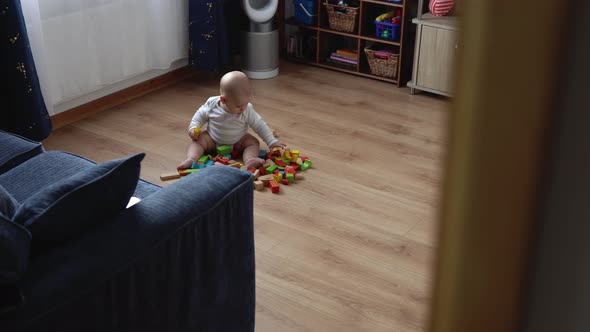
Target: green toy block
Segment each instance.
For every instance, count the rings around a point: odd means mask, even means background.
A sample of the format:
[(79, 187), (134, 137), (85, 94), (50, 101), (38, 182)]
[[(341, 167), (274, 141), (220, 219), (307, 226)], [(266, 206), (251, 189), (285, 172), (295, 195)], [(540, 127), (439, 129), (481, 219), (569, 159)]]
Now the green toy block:
[(286, 177), (290, 183), (293, 183), (295, 179), (294, 176), (294, 174), (290, 173), (289, 172), (286, 176)]
[(281, 166), (276, 165), (279, 170), (283, 170), (286, 168)]
[(267, 174), (273, 173), (278, 167), (276, 164), (274, 164), (270, 166), (265, 169)]
[(285, 164), (290, 165), (291, 164), (291, 160), (290, 160), (286, 158), (282, 158), (283, 162), (285, 162)]
[(306, 160), (301, 167), (301, 170), (305, 171), (306, 170), (310, 168), (311, 168), (311, 162), (308, 160)]
[(233, 150), (232, 146), (226, 145), (222, 145), (218, 147), (217, 148), (217, 154), (221, 156), (229, 154), (231, 154), (231, 153)]
[(206, 155), (201, 156), (198, 160), (198, 163), (203, 164), (205, 164), (209, 159), (210, 158)]

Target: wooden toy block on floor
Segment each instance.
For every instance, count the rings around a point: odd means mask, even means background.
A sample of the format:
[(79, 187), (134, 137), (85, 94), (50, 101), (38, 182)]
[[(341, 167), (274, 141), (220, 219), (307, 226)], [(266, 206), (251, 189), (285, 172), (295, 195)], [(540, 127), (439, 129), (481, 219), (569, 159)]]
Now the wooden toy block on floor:
[(269, 186), (271, 189), (272, 193), (279, 193), (280, 188), (278, 183), (274, 180), (270, 180), (269, 182)]
[(263, 165), (265, 168), (271, 166), (276, 164), (270, 159), (267, 159), (264, 163)]
[(178, 173), (182, 176), (186, 176), (186, 175), (200, 171), (200, 169), (186, 169), (182, 170), (178, 170)]
[(257, 181), (254, 181), (254, 188), (259, 191), (264, 189), (265, 186), (263, 182), (259, 180), (255, 180)]
[(258, 178), (260, 175), (260, 170), (258, 169), (256, 169), (253, 174), (254, 174), (254, 178), (257, 179), (258, 179)]
[(264, 175), (259, 177), (258, 180), (263, 182), (264, 184), (268, 184), (269, 181), (274, 180), (274, 175), (270, 174), (266, 175)]
[(274, 164), (270, 166), (265, 169), (266, 173), (271, 173), (275, 171), (276, 170), (278, 166)]
[(210, 158), (206, 155), (201, 156), (198, 160), (198, 163), (201, 164), (205, 164), (209, 159)]
[(304, 180), (305, 178), (304, 176), (299, 173), (298, 173), (294, 175), (294, 178), (297, 180)]
[(174, 171), (176, 172), (171, 172), (163, 173), (160, 175), (160, 179), (163, 181), (167, 181), (169, 180), (176, 179), (180, 178), (180, 175), (178, 171)]
[(231, 154), (231, 153), (233, 150), (232, 146), (228, 145), (222, 145), (217, 147), (217, 153), (218, 155), (222, 155)]
[(295, 178), (294, 174), (290, 173), (289, 173), (286, 175), (286, 179), (291, 183), (293, 183), (295, 179)]

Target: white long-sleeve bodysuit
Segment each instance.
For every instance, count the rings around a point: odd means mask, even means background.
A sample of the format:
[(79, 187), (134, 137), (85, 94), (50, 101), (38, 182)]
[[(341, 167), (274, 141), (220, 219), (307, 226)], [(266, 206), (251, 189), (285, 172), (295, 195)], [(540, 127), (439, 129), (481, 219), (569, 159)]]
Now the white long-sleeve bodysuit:
[(254, 109), (251, 103), (248, 103), (246, 110), (239, 115), (226, 112), (222, 107), (219, 95), (208, 99), (206, 103), (199, 108), (194, 115), (189, 126), (189, 132), (198, 126), (202, 128), (206, 123), (208, 133), (215, 143), (219, 145), (223, 144), (232, 145), (238, 142), (247, 132), (249, 126), (260, 136), (269, 147), (273, 144), (278, 141), (274, 136), (271, 129)]

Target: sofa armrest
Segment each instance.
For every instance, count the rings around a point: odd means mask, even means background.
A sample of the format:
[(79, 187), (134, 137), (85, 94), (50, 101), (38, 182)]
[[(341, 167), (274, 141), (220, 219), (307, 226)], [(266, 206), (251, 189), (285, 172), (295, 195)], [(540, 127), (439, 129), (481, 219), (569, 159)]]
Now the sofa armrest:
[(253, 195), (252, 179), (249, 173), (227, 167), (211, 167), (183, 179), (151, 195), (132, 207), (122, 212), (110, 221), (70, 243), (64, 245), (32, 261), (21, 287), (27, 302), (17, 318), (17, 325), (49, 330), (53, 327), (61, 330), (88, 330), (93, 323), (97, 331), (155, 331), (159, 330), (254, 331), (254, 272)]

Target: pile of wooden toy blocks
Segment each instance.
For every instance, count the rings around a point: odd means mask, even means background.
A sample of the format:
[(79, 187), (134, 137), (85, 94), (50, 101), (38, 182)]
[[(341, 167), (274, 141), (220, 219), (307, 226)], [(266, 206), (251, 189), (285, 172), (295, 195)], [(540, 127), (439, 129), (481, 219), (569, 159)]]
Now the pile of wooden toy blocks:
[(266, 186), (270, 187), (273, 193), (278, 193), (280, 189), (280, 184), (287, 185), (294, 183), (297, 180), (302, 180), (303, 176), (299, 173), (312, 167), (312, 161), (306, 156), (300, 156), (299, 150), (293, 150), (282, 148), (274, 148), (269, 153), (265, 150), (260, 150), (258, 157), (265, 160), (264, 165), (256, 169), (252, 168), (248, 169), (240, 162), (235, 160), (238, 155), (236, 151), (232, 151), (232, 147), (228, 145), (222, 145), (217, 148), (217, 156), (203, 155), (198, 161), (193, 163), (190, 169), (178, 170), (174, 172), (161, 174), (159, 178), (163, 181), (174, 179), (199, 171), (207, 167), (219, 165), (240, 168), (248, 171), (252, 173), (254, 177), (254, 186), (256, 190), (263, 190)]

